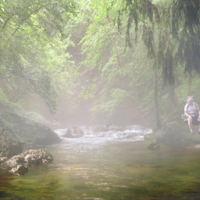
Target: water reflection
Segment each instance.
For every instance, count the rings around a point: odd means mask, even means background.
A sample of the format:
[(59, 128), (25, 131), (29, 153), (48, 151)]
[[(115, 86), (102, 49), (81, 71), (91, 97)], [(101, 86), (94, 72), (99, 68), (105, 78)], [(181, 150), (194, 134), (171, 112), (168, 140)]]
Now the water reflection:
[[(64, 139), (62, 143), (48, 148), (48, 150), (54, 157), (54, 162), (46, 166), (42, 166), (31, 167), (29, 172), (23, 176), (13, 178), (6, 183), (0, 180), (0, 198), (7, 199), (73, 199), (118, 200), (122, 199), (129, 200), (138, 199), (153, 200), (157, 199), (161, 200), (178, 199), (200, 199), (200, 194), (199, 190), (200, 182), (200, 162), (199, 160), (200, 152), (183, 148), (176, 148), (161, 146), (157, 151), (151, 151), (146, 148), (148, 144), (142, 140), (143, 134), (148, 134), (150, 130), (145, 131), (134, 128), (121, 132), (106, 132), (104, 137), (99, 137), (99, 133), (94, 133), (89, 130), (83, 138), (75, 139)], [(61, 137), (65, 130), (56, 130)]]

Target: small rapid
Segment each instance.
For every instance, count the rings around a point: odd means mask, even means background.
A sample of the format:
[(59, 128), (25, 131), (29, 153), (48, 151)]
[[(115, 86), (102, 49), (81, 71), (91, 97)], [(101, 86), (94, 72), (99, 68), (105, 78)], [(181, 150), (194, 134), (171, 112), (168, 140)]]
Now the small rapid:
[(128, 142), (140, 141), (144, 140), (144, 136), (147, 134), (153, 133), (151, 129), (145, 129), (137, 125), (132, 126), (126, 127), (126, 130), (122, 131), (116, 131), (112, 130), (105, 132), (95, 132), (93, 131), (93, 127), (87, 127), (83, 126), (79, 127), (80, 129), (84, 131), (84, 136), (80, 138), (67, 138), (63, 137), (63, 136), (67, 130), (67, 128), (65, 129), (59, 129), (54, 131), (59, 135), (59, 136), (62, 140), (62, 145), (64, 149), (82, 152), (84, 152), (90, 149), (100, 148), (101, 147), (105, 145), (113, 143)]

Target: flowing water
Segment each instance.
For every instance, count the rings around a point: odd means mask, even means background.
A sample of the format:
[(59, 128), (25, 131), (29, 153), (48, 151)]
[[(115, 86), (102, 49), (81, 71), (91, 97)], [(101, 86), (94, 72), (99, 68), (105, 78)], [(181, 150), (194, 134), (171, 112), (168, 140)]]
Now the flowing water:
[(91, 128), (81, 127), (85, 133), (84, 137), (75, 139), (63, 138), (61, 137), (67, 129), (56, 130), (57, 134), (63, 139), (61, 143), (47, 148), (47, 151), (54, 156), (54, 162), (48, 165), (42, 166), (33, 166), (29, 168), (29, 172), (22, 176), (1, 177), (0, 184), (0, 199), (40, 199), (59, 200), (70, 199), (74, 200), (78, 199), (85, 200), (154, 200), (177, 200), (182, 199), (195, 200), (200, 199), (200, 152), (184, 148), (167, 147), (161, 145), (159, 149), (153, 151), (147, 149), (148, 142), (144, 141), (144, 135), (151, 133), (151, 130), (145, 130), (137, 126), (131, 126), (128, 130), (121, 132), (115, 132), (113, 131), (96, 133), (92, 132)]

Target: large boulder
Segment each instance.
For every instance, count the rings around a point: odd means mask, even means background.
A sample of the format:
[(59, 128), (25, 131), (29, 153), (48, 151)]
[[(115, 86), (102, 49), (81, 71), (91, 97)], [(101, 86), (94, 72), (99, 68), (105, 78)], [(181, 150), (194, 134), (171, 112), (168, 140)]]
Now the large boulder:
[(23, 151), (23, 143), (21, 142), (20, 141), (16, 134), (13, 133), (12, 130), (7, 127), (6, 126), (6, 125), (0, 122), (0, 157), (10, 157), (20, 153)]
[(0, 172), (2, 173), (21, 174), (28, 172), (28, 167), (32, 165), (33, 164), (45, 164), (51, 162), (53, 159), (52, 155), (41, 149), (37, 149), (39, 150), (28, 150), (16, 156), (15, 156), (8, 160), (5, 157), (4, 160), (5, 161), (0, 164)]
[(79, 138), (83, 136), (84, 134), (84, 130), (83, 132), (80, 128), (76, 127), (70, 127), (72, 128), (68, 128), (68, 129), (64, 135), (63, 136), (63, 137), (70, 138)]
[(9, 157), (16, 155), (22, 152), (24, 150), (22, 149), (38, 148), (39, 146), (55, 144), (61, 141), (57, 134), (53, 132), (50, 128), (46, 126), (33, 121), (27, 118), (17, 115), (19, 114), (8, 112), (4, 112), (0, 117), (0, 156), (4, 156)]

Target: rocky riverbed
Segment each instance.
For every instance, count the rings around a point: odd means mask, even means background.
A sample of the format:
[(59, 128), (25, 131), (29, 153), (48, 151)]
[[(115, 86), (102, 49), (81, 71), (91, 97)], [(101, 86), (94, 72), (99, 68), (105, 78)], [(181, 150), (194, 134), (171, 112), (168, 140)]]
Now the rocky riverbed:
[(53, 161), (53, 156), (41, 149), (37, 149), (39, 150), (28, 150), (24, 152), (9, 159), (6, 157), (0, 158), (0, 173), (3, 174), (17, 174), (19, 175), (28, 172), (28, 167), (29, 167), (33, 164), (37, 165), (42, 164), (46, 164), (52, 161)]
[(33, 164), (45, 164), (50, 162), (54, 159), (52, 156), (42, 149), (38, 149), (54, 144), (61, 142), (60, 137), (52, 130), (48, 127), (42, 124), (36, 122), (27, 118), (11, 112), (5, 112), (0, 115), (0, 174), (22, 174), (28, 172), (28, 168)]

